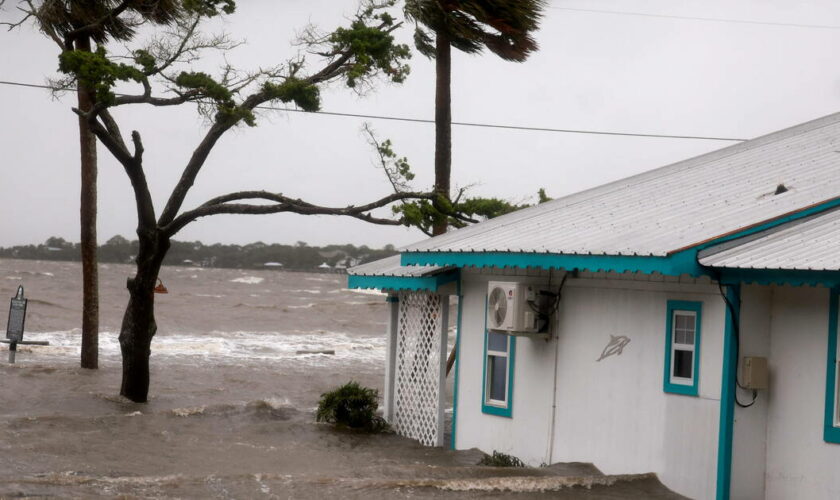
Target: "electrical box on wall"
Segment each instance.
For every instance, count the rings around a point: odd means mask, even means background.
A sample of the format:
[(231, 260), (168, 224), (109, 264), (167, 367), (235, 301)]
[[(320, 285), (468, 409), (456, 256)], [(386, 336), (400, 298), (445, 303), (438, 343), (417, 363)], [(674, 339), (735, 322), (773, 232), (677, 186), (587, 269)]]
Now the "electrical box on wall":
[(766, 390), (769, 386), (769, 375), (767, 363), (767, 359), (763, 357), (744, 357), (743, 360), (741, 373), (743, 386), (748, 389), (752, 389), (756, 390), (761, 389)]

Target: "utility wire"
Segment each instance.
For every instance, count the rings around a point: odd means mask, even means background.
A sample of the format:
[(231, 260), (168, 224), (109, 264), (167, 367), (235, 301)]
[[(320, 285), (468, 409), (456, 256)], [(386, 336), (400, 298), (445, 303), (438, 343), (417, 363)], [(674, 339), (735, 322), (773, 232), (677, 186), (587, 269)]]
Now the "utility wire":
[(552, 9), (578, 12), (602, 14), (646, 17), (685, 20), (690, 20), (710, 22), (729, 23), (755, 25), (762, 25), (782, 27), (817, 29), (840, 30), (840, 26), (834, 25), (822, 25), (795, 23), (773, 22), (736, 19), (672, 15), (625, 11), (621, 11), (594, 9), (589, 9), (566, 7), (551, 7)]
[[(539, 127), (453, 121), (451, 125), (472, 127), (527, 131), (596, 135), (670, 139), (703, 140), (738, 142), (743, 142), (747, 140), (742, 138), (684, 135), (623, 132)], [(257, 109), (320, 115), (371, 119), (434, 124), (435, 120), (394, 116), (348, 113), (324, 111), (316, 111), (312, 112), (295, 109), (265, 106), (258, 106)], [(43, 85), (0, 80), (0, 85), (17, 86), (22, 87), (53, 90), (49, 85)]]

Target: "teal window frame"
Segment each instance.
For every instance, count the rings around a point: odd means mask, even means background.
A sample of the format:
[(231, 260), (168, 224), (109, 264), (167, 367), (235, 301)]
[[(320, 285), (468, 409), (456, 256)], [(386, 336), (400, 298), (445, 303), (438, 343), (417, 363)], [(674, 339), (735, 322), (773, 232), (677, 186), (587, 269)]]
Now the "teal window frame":
[(827, 355), (824, 435), (824, 442), (840, 444), (840, 397), (838, 397), (838, 358), (840, 354), (838, 350), (838, 301), (840, 301), (840, 292), (836, 287), (830, 290), (829, 321)]
[[(702, 302), (696, 301), (668, 300), (667, 305), (666, 331), (664, 374), (664, 392), (695, 397), (699, 395), (699, 385), (701, 345)], [(694, 346), (693, 354), (692, 383), (688, 384), (673, 382), (672, 377), (673, 327), (674, 313), (679, 311), (693, 312), (695, 317)]]
[(516, 343), (516, 337), (511, 335), (504, 334), (507, 338), (508, 355), (507, 370), (507, 399), (504, 406), (496, 404), (490, 403), (487, 397), (487, 392), (488, 382), (487, 378), (488, 370), (488, 345), (490, 332), (487, 328), (487, 301), (485, 297), (485, 316), (483, 357), (482, 364), (483, 368), (482, 383), (482, 413), (503, 417), (512, 418), (514, 377), (515, 369)]

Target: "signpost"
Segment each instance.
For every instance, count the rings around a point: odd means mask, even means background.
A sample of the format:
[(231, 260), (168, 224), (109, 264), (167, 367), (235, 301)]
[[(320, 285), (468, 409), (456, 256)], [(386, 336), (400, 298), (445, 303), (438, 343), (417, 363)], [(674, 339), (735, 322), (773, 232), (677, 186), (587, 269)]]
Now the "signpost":
[(28, 300), (24, 296), (24, 290), (22, 285), (19, 286), (15, 297), (11, 299), (6, 332), (6, 342), (10, 343), (9, 354), (9, 363), (14, 363), (18, 344), (35, 345), (49, 345), (49, 342), (43, 341), (23, 341), (24, 328), (27, 305)]

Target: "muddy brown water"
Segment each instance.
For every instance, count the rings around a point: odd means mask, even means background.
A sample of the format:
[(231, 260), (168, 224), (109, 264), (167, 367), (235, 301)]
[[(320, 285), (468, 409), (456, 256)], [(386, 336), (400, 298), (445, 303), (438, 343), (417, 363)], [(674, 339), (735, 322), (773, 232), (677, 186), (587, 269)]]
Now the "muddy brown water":
[[(161, 276), (170, 293), (156, 297), (158, 331), (152, 346), (150, 402), (137, 405), (119, 397), (120, 363), (116, 334), (127, 298), (125, 280), (132, 270), (128, 265), (101, 265), (101, 307), (100, 370), (78, 369), (80, 342), (80, 265), (76, 263), (0, 260), (0, 303), (4, 303), (22, 283), (29, 301), (25, 339), (51, 341), (48, 347), (20, 347), (15, 366), (5, 363), (5, 353), (0, 353), (0, 498), (32, 497), (85, 498), (415, 498), (676, 498), (653, 477), (603, 478), (591, 464), (567, 464), (544, 469), (505, 469), (476, 466), (482, 455), (478, 450), (455, 451), (429, 448), (393, 434), (371, 435), (340, 431), (313, 421), (319, 394), (351, 379), (382, 390), (385, 353), (386, 306), (382, 296), (345, 290), (345, 276), (286, 272), (165, 267)], [(298, 354), (298, 351), (334, 351), (334, 355)]]

